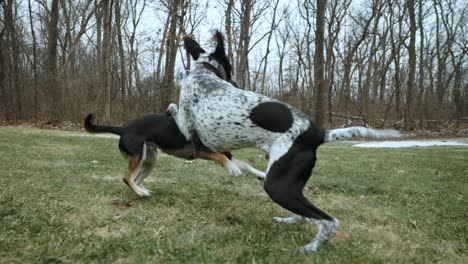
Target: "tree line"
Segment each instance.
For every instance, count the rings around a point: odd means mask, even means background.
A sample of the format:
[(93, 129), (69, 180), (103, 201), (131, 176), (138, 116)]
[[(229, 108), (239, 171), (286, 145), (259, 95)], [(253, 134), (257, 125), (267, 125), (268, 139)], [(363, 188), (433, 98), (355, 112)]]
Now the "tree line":
[[(408, 130), (426, 128), (453, 120), (462, 120), (468, 116), (468, 2), (461, 0), (372, 0), (350, 1), (303, 0), (299, 1), (267, 0), (66, 0), (2, 0), (0, 11), (0, 118), (11, 123), (26, 121), (45, 122), (80, 121), (87, 112), (96, 112), (103, 122), (124, 121), (144, 113), (164, 111), (170, 102), (178, 102), (180, 65), (188, 70), (190, 62), (179, 43), (181, 34), (192, 34), (200, 38), (207, 34), (205, 24), (212, 19), (226, 35), (226, 51), (233, 65), (235, 79), (242, 88), (271, 96), (292, 104), (307, 113), (323, 127), (337, 126), (347, 122), (367, 124), (378, 127), (387, 126), (400, 126)], [(155, 25), (150, 32), (144, 33), (148, 23)], [(149, 13), (157, 14), (149, 20), (145, 15)], [(212, 9), (219, 11), (215, 19)]]

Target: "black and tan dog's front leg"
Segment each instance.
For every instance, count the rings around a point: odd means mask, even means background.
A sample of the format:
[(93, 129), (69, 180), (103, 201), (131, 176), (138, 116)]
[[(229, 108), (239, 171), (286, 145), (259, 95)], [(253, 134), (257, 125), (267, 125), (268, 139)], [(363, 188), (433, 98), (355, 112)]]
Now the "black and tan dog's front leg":
[(229, 159), (227, 155), (217, 152), (208, 152), (200, 151), (196, 153), (196, 157), (207, 160), (211, 160), (226, 168), (231, 176), (240, 176), (242, 170), (249, 172), (257, 176), (257, 178), (262, 180), (266, 178), (266, 173), (256, 169), (246, 163), (241, 161), (234, 158)]
[(214, 151), (205, 146), (200, 139), (197, 133), (192, 134), (192, 142), (194, 149), (194, 154), (195, 158), (199, 158), (207, 160), (211, 160), (226, 168), (231, 176), (241, 176), (241, 169), (229, 159), (233, 156), (229, 153), (222, 153)]
[[(140, 187), (136, 182), (142, 171), (145, 175), (141, 175), (146, 178), (145, 170), (144, 166), (149, 163), (145, 163), (147, 158), (146, 143), (143, 146), (143, 151), (141, 156), (128, 156), (128, 171), (126, 175), (122, 180), (140, 197), (145, 197), (150, 196), (150, 191), (145, 188)], [(147, 172), (151, 171), (150, 168)]]
[(204, 145), (201, 141), (196, 132), (193, 136), (193, 141), (195, 157), (207, 160), (211, 160), (226, 168), (231, 176), (240, 176), (242, 170), (249, 172), (255, 175), (260, 179), (264, 179), (267, 174), (254, 168), (248, 164), (234, 158), (233, 158), (231, 153), (227, 152), (222, 153), (213, 151)]
[(143, 185), (144, 180), (145, 180), (153, 170), (155, 168), (157, 159), (156, 160), (157, 154), (157, 149), (154, 149), (149, 147), (146, 151), (146, 157), (141, 166), (139, 173), (134, 180), (135, 184), (141, 189), (145, 192), (151, 194), (151, 191), (145, 188)]
[(195, 155), (196, 158), (199, 158), (207, 160), (211, 160), (224, 167), (228, 170), (228, 173), (232, 176), (240, 176), (241, 174), (241, 169), (232, 162), (231, 161), (227, 156), (222, 153), (217, 152), (213, 152), (197, 151)]

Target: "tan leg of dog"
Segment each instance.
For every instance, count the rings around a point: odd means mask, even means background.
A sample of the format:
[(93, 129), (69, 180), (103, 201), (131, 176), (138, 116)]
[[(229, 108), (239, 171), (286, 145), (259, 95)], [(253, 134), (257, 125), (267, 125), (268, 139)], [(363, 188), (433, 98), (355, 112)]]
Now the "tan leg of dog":
[(145, 178), (147, 178), (152, 171), (156, 165), (157, 150), (150, 147), (148, 147), (146, 154), (146, 158), (143, 162), (139, 173), (135, 179), (134, 180), (135, 184), (140, 188), (150, 193), (152, 192), (150, 191), (143, 186), (143, 181), (144, 183)]
[(199, 151), (196, 153), (196, 157), (199, 158), (207, 160), (211, 160), (226, 168), (231, 176), (237, 176), (241, 175), (241, 171), (239, 167), (228, 159), (226, 155), (217, 152), (213, 153)]
[(144, 144), (143, 149), (142, 158), (140, 159), (136, 157), (128, 157), (128, 171), (127, 175), (123, 178), (123, 180), (138, 196), (143, 197), (150, 196), (150, 193), (146, 190), (139, 187), (135, 182), (135, 180), (138, 176), (140, 172), (141, 168), (145, 161), (147, 156), (146, 153), (146, 144)]

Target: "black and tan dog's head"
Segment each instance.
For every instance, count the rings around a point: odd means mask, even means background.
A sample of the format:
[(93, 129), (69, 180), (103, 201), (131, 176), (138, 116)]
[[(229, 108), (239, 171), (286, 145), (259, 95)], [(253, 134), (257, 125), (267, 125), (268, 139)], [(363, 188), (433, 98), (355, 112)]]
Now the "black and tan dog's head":
[(232, 82), (232, 67), (226, 54), (224, 44), (224, 36), (217, 30), (213, 36), (213, 40), (216, 41), (216, 45), (215, 49), (212, 53), (208, 54), (206, 52), (192, 37), (188, 36), (184, 37), (184, 46), (196, 64), (200, 65), (205, 68), (212, 71), (220, 78), (227, 81)]

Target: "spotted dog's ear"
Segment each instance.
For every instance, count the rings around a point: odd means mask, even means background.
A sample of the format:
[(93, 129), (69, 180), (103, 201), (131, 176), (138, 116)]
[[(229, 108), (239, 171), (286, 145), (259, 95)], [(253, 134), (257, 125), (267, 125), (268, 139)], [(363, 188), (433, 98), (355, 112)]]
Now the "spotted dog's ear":
[(187, 36), (187, 37), (184, 38), (184, 47), (190, 54), (194, 60), (197, 60), (199, 57), (201, 53), (205, 53), (205, 50), (201, 48), (199, 44), (192, 38)]
[(215, 51), (211, 54), (216, 55), (217, 55), (221, 56), (226, 55), (225, 52), (224, 42), (224, 38), (223, 34), (218, 31), (217, 30), (211, 39), (217, 43)]
[(226, 54), (224, 43), (224, 38), (223, 34), (218, 31), (217, 30), (213, 36), (213, 40), (217, 42), (217, 44), (214, 52), (210, 54), (210, 58), (217, 60), (222, 66), (223, 67), (226, 74), (227, 80), (230, 80), (231, 78), (232, 67)]

